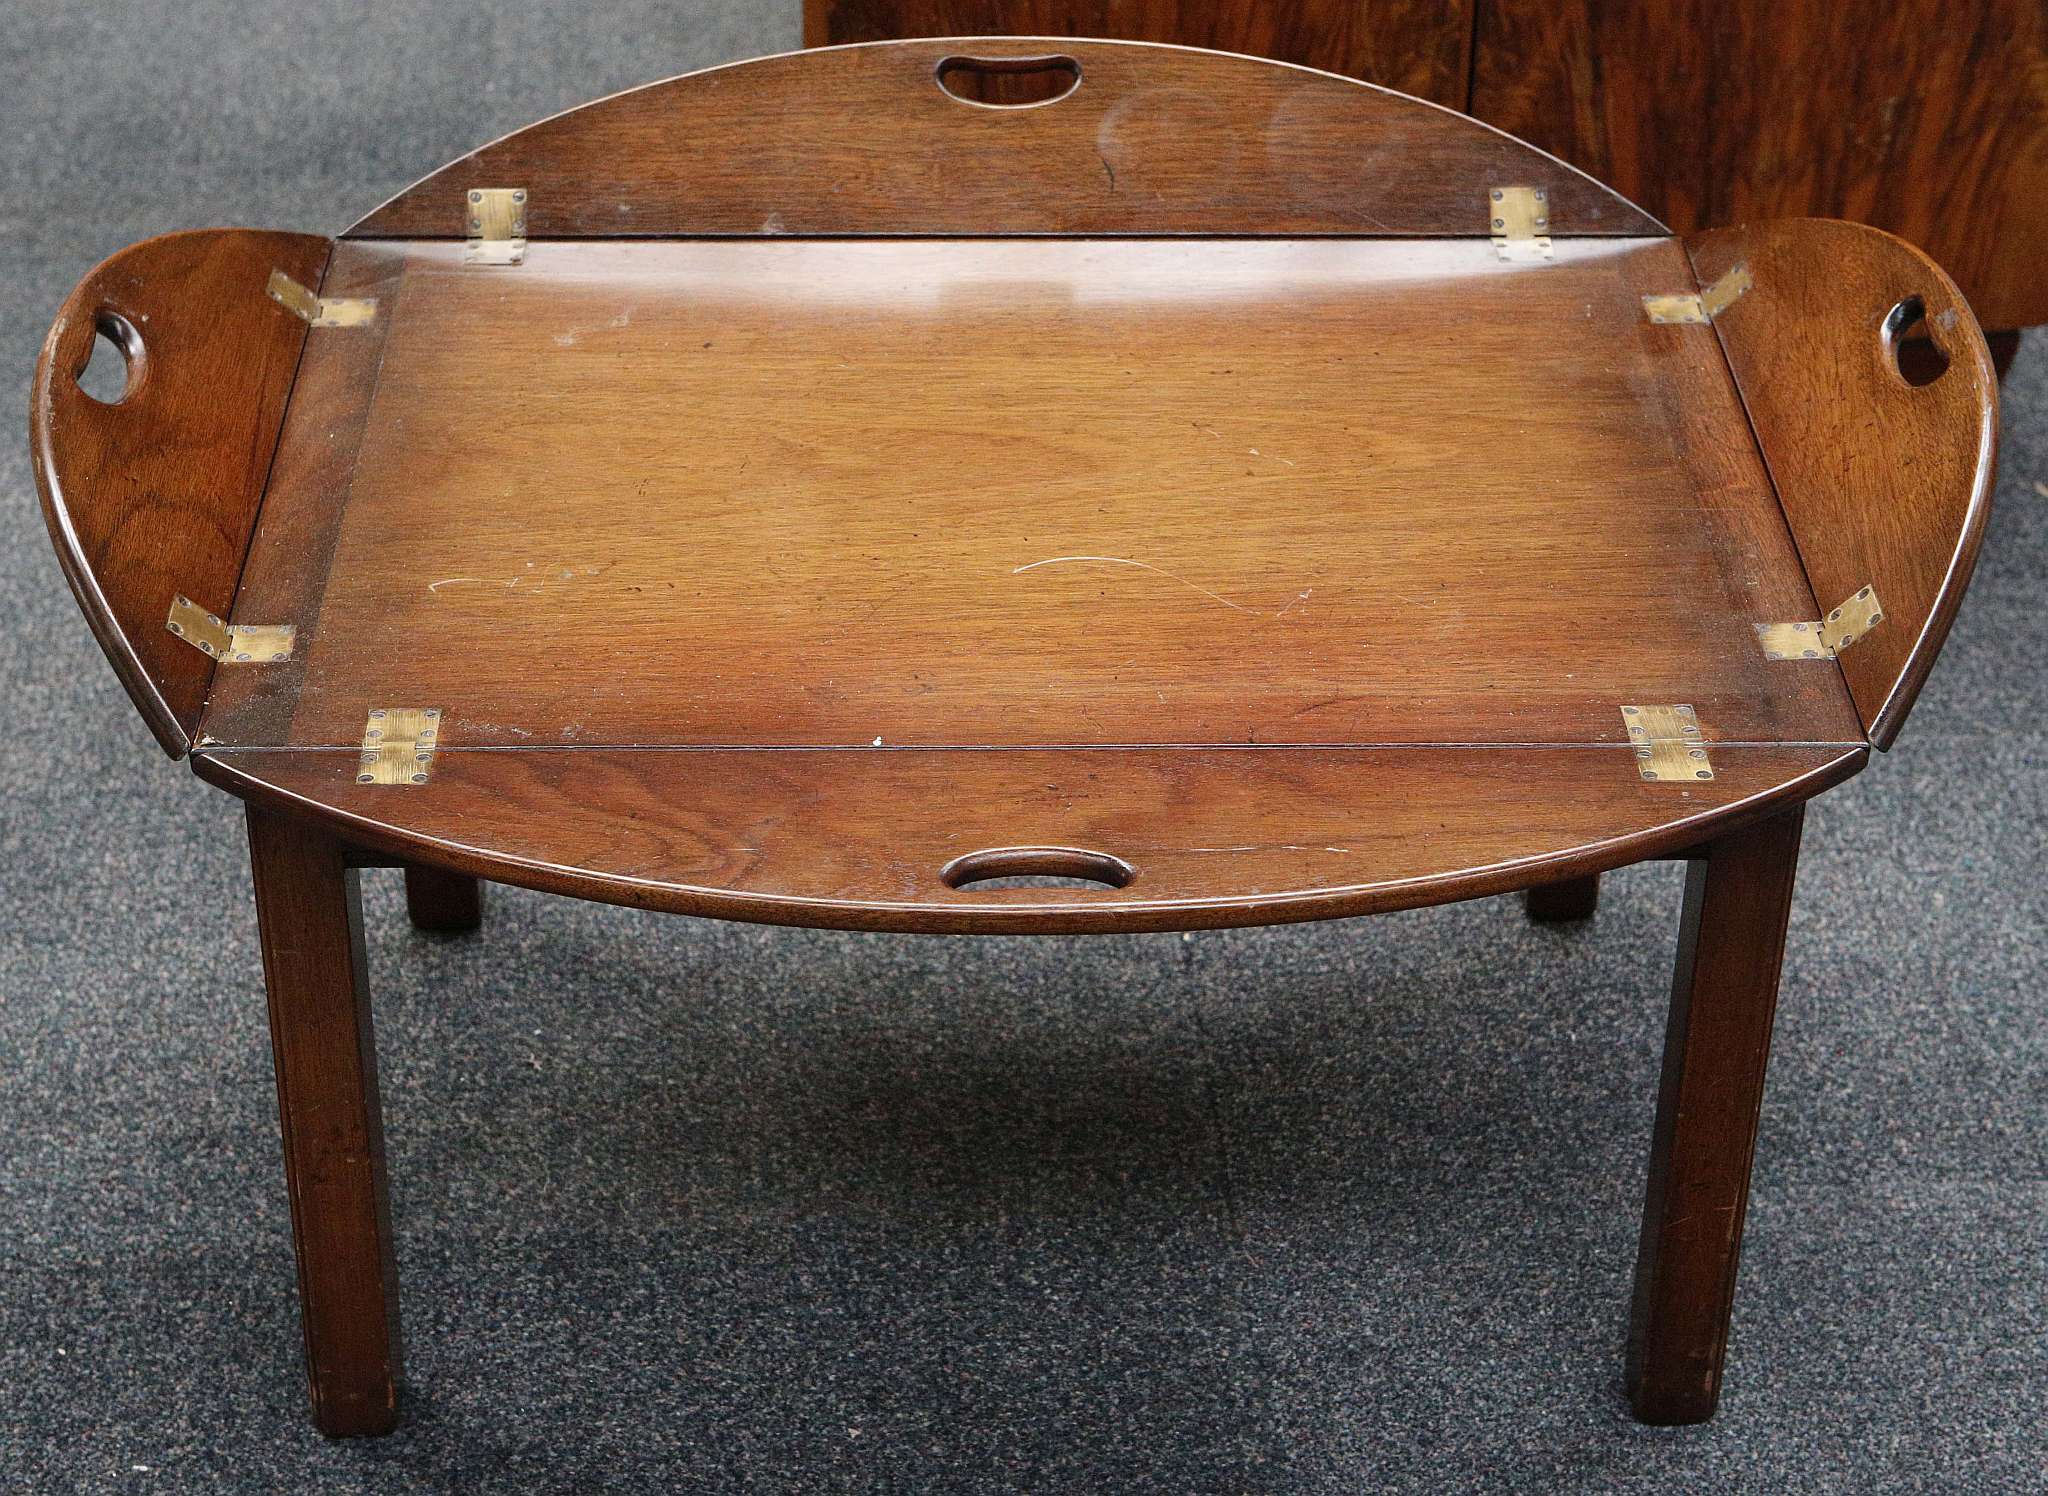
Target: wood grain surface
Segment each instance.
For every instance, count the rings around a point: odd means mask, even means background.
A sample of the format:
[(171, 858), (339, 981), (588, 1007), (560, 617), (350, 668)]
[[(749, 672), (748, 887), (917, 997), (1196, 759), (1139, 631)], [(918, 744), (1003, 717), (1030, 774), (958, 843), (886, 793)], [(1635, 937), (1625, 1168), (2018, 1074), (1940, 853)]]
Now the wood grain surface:
[[(353, 752), (202, 749), (191, 760), (202, 778), (282, 813), (318, 819), (343, 840), (417, 862), (578, 897), (698, 915), (791, 925), (950, 933), (1108, 932), (1264, 924), (1370, 913), (1500, 893), (1682, 851), (1776, 806), (1802, 800), (1854, 774), (1868, 756), (1864, 746), (1718, 749), (1713, 781), (1658, 786), (1639, 779), (1628, 748), (1293, 750), (443, 750), (428, 786), (359, 786)], [(1016, 847), (1068, 847), (1124, 860), (1136, 873), (1123, 889), (949, 888), (941, 871), (964, 854)]]
[[(788, 235), (1299, 234), (1486, 236), (1488, 187), (1504, 184), (1546, 188), (1553, 236), (1661, 234), (1657, 222), (1578, 171), (1466, 117), (1355, 81), (1262, 60), (1137, 43), (1027, 40), (889, 43), (772, 57), (699, 72), (617, 95), (521, 130), (435, 172), (349, 229), (352, 237), (465, 238), (469, 188), (525, 186), (528, 238)], [(1079, 65), (1081, 84), (1059, 102), (1031, 108), (992, 107), (949, 97), (935, 79), (940, 62), (963, 51), (994, 58), (1062, 54)]]
[(383, 1132), (357, 875), (336, 838), (302, 818), (282, 817), (251, 805), (248, 831), (275, 1062), (285, 1168), (296, 1254), (309, 1390), (316, 1425), (330, 1436), (377, 1435), (395, 1426), (402, 1357)]
[(1719, 1395), (1803, 819), (1803, 805), (1718, 837), (1689, 868), (1650, 1160), (1624, 1376), (1637, 1418), (1652, 1424), (1692, 1424), (1711, 1418)]
[[(1882, 231), (1839, 222), (1804, 220), (1709, 232), (1686, 241), (1703, 283), (1741, 262), (1757, 284), (1715, 320), (1804, 562), (1823, 609), (1831, 609), (1867, 584), (1874, 587), (1885, 618), (1842, 653), (1838, 662), (1874, 745), (1890, 746), (1934, 663), (1974, 568), (1994, 484), (1998, 382), (1981, 334), (1955, 285), (1925, 255)], [(1887, 323), (1914, 297), (1947, 371), (1917, 388), (1902, 376)]]
[(1050, 35), (1168, 43), (1247, 54), (1343, 74), (1463, 111), (1466, 103), (1475, 0), (1277, 0), (1277, 4), (1247, 0), (804, 0), (804, 42), (811, 47), (926, 37)]
[[(355, 746), (370, 705), (438, 706), (447, 746), (1619, 743), (1622, 702), (1692, 702), (1713, 741), (1859, 743), (1862, 735), (1835, 672), (1767, 662), (1753, 625), (1816, 611), (1710, 327), (1650, 327), (1640, 297), (1693, 282), (1675, 241), (1570, 241), (1550, 265), (1506, 266), (1481, 242), (1047, 242), (537, 244), (516, 273), (463, 267), (457, 245), (342, 246), (333, 278), (353, 288), (406, 261), (358, 451), (348, 446), (354, 411), (295, 404), (238, 610), (297, 624), (301, 642), (289, 664), (222, 673), (205, 731), (221, 745)], [(328, 361), (372, 358), (355, 334), (333, 330), (311, 342), (302, 390), (335, 388)]]
[[(31, 453), (43, 511), (67, 580), (99, 643), (158, 742), (175, 758), (191, 744), (215, 661), (164, 628), (175, 593), (225, 616), (241, 571), (307, 324), (265, 294), (273, 269), (317, 287), (330, 247), (325, 238), (244, 230), (208, 230), (168, 235), (126, 248), (91, 271), (60, 307), (35, 368), (30, 407)], [(99, 331), (127, 350), (128, 388), (115, 403), (101, 403), (77, 383), (89, 361), (114, 356), (112, 347), (93, 348)]]
[(1681, 232), (1813, 214), (1863, 220), (1920, 244), (1962, 284), (1984, 326), (2007, 329), (2048, 321), (2048, 9), (2035, 0), (1682, 0), (1678, 3), (1547, 0), (1540, 4), (1487, 4), (1480, 8), (1470, 112), (1585, 169)]

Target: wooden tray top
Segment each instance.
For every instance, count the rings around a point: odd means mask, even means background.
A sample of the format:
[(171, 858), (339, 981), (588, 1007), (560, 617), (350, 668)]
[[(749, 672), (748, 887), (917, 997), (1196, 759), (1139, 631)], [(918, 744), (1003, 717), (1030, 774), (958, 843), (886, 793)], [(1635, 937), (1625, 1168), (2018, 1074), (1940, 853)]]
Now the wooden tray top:
[[(921, 930), (1146, 929), (1329, 916), (1495, 892), (1685, 849), (1716, 827), (1836, 783), (1895, 733), (1954, 611), (1982, 525), (1995, 409), (1981, 337), (1946, 277), (1898, 240), (1845, 225), (1794, 222), (1680, 240), (1569, 168), (1467, 119), (1371, 87), (1282, 65), (1138, 44), (975, 41), (813, 51), (669, 81), (540, 124), (434, 174), (335, 242), (233, 231), (152, 241), (90, 277), (38, 375), (38, 463), (73, 580), (158, 735), (217, 784), (341, 823), (351, 838), (402, 857), (600, 898), (748, 919)], [(148, 548), (71, 502), (65, 425), (82, 426), (163, 497)], [(236, 621), (296, 626), (288, 661), (218, 668), (161, 628), (172, 585)], [(1080, 85), (1036, 108), (963, 103), (939, 84), (957, 52), (1003, 62), (1058, 51)], [(118, 407), (80, 407), (63, 381), (82, 325), (134, 330), (150, 372)], [(424, 784), (357, 783), (369, 711), (435, 708), (439, 740)], [(1758, 629), (1822, 615), (1868, 585), (1887, 616), (1841, 658), (1771, 659)], [(1624, 705), (1691, 706), (1711, 778), (1644, 780)], [(528, 194), (521, 262), (469, 264), (465, 192), (515, 184)], [(200, 429), (208, 462), (160, 471), (117, 421), (150, 398)], [(311, 327), (262, 291), (273, 268), (375, 309), (357, 325)], [(1491, 191), (1544, 190), (1549, 250), (1495, 242)], [(1654, 321), (1645, 298), (1698, 295), (1738, 267), (1752, 284), (1709, 321)], [(1921, 314), (1950, 371), (1921, 388), (1894, 361), (1907, 310)], [(1081, 874), (1116, 887), (952, 887), (981, 872)]]

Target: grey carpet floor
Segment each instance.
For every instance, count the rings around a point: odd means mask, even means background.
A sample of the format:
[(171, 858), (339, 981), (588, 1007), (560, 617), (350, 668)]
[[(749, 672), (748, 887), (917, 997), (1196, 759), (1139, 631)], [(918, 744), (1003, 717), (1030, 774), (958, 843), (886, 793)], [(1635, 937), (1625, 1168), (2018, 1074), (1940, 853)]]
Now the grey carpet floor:
[[(1901, 746), (1810, 816), (1722, 1413), (1709, 1427), (1657, 1432), (1629, 1421), (1616, 1382), (1679, 882), (1672, 866), (1619, 874), (1591, 927), (1535, 929), (1509, 901), (1267, 932), (1035, 942), (861, 937), (681, 921), (497, 890), (483, 939), (429, 940), (408, 931), (393, 874), (366, 877), (411, 1381), (405, 1429), (382, 1443), (324, 1443), (307, 1425), (259, 968), (236, 807), (157, 755), (74, 613), (44, 538), (21, 439), (0, 442), (0, 787), (0, 1490), (1302, 1491), (1481, 1488), (1692, 1491), (2041, 1490), (2048, 1456), (2048, 1003), (2044, 1003), (2044, 745), (2048, 745), (2048, 349), (2032, 343), (2008, 384), (1999, 501), (1975, 590)], [(165, 228), (230, 222), (331, 231), (432, 165), (544, 113), (650, 77), (795, 44), (797, 0), (690, 5), (9, 4), (0, 9), (0, 361), (18, 394), (60, 297), (101, 254)]]

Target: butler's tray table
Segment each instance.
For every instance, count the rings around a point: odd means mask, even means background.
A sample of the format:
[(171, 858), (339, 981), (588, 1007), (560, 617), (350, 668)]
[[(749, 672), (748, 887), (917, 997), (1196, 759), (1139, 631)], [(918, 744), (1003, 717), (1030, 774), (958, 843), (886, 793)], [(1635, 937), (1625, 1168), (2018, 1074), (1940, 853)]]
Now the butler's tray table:
[[(1834, 221), (1750, 224), (1682, 239), (1579, 172), (1468, 117), (1347, 79), (1249, 58), (1138, 44), (986, 38), (836, 48), (722, 67), (625, 93), (523, 129), (430, 175), (334, 239), (240, 229), (168, 234), (93, 269), (57, 314), (32, 390), (35, 468), (64, 569), (106, 653), (162, 746), (247, 804), (314, 1414), (329, 1433), (381, 1433), (396, 1419), (400, 1339), (355, 869), (402, 864), (417, 922), (475, 924), (481, 879), (697, 916), (910, 933), (1127, 932), (1323, 919), (1522, 891), (1539, 919), (1589, 914), (1601, 872), (1652, 857), (1691, 862), (1628, 1341), (1627, 1385), (1644, 1419), (1702, 1420), (1715, 1403), (1804, 801), (1853, 775), (1898, 732), (1957, 608), (1984, 524), (1996, 414), (1982, 335), (1947, 276), (1896, 238)], [(125, 392), (80, 388), (98, 334), (126, 366)]]

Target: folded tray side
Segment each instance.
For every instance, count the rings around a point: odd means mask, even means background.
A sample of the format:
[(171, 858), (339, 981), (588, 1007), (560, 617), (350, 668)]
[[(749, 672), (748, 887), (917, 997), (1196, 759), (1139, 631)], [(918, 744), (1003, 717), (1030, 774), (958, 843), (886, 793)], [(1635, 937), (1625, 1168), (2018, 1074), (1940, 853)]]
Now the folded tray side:
[[(1713, 319), (1823, 616), (1869, 587), (1884, 617), (1840, 652), (1837, 661), (1873, 745), (1887, 749), (1900, 730), (1939, 652), (1972, 573), (1988, 514), (1995, 471), (1998, 381), (1978, 323), (1951, 279), (1920, 251), (1881, 230), (1834, 220), (1783, 220), (1709, 232), (1685, 241), (1703, 286), (1744, 265), (1754, 284)], [(1916, 371), (1910, 348), (1899, 354), (1917, 310), (1933, 346)]]
[[(1665, 235), (1663, 225), (1581, 172), (1466, 115), (1359, 81), (1264, 59), (1136, 42), (971, 37), (869, 44), (786, 54), (701, 71), (621, 93), (524, 128), (441, 168), (349, 228), (348, 237), (466, 238), (473, 188), (524, 188), (523, 233), (534, 238), (827, 235), (1341, 235), (1490, 237), (1492, 187), (1525, 186), (1546, 191), (1545, 235)], [(1052, 58), (1078, 82), (1050, 102), (1013, 106), (966, 101), (940, 87), (942, 66), (963, 56), (995, 72), (1024, 59)]]
[[(331, 245), (324, 237), (246, 230), (204, 230), (160, 236), (123, 250), (92, 270), (63, 303), (42, 350), (32, 384), (30, 420), (33, 462), (42, 505), (62, 569), (103, 651), (160, 744), (174, 759), (190, 749), (216, 661), (165, 627), (176, 594), (225, 619), (236, 591), (308, 324), (265, 293), (269, 276), (280, 269), (306, 287), (318, 287)], [(123, 350), (128, 367), (126, 390), (117, 401), (101, 402), (80, 387), (99, 332)]]
[[(1862, 744), (1717, 748), (1714, 780), (1679, 785), (1642, 780), (1630, 747), (1136, 750), (605, 750), (548, 748), (438, 751), (426, 785), (361, 784), (355, 751), (204, 748), (191, 758), (199, 776), (256, 804), (329, 823), (349, 844), (400, 859), (598, 901), (748, 922), (921, 933), (1110, 933), (1259, 925), (1382, 912), (1498, 894), (1688, 851), (1768, 811), (1804, 800), (1858, 772), (1869, 752)], [(974, 885), (981, 869), (995, 876), (1051, 872), (1095, 880), (1072, 887)]]

